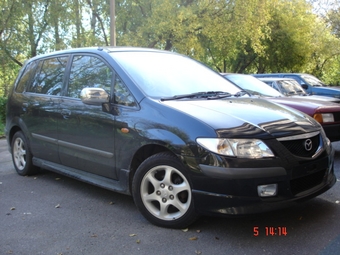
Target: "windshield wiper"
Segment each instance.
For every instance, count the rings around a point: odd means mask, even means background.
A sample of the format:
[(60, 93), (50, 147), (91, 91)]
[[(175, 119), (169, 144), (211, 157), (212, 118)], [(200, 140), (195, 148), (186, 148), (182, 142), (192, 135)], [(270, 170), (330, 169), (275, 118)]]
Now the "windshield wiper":
[(177, 95), (176, 95), (172, 97), (167, 97), (161, 98), (161, 101), (175, 100), (179, 99), (190, 98), (200, 98), (213, 99), (217, 99), (221, 98), (228, 97), (232, 96), (232, 94), (227, 92), (219, 91), (209, 91), (207, 92), (198, 92), (189, 94)]
[(247, 94), (247, 95), (251, 96), (252, 95), (248, 92), (244, 90), (242, 90), (240, 91), (235, 94), (234, 93), (234, 97), (240, 97)]

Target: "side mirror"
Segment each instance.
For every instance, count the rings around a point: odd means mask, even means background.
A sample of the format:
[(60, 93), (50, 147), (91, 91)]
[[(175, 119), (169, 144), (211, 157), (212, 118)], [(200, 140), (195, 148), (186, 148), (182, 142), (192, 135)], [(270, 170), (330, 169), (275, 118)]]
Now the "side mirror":
[(303, 89), (307, 90), (308, 89), (308, 85), (304, 84), (301, 85)]
[(85, 88), (81, 90), (80, 97), (82, 101), (84, 104), (95, 105), (101, 105), (104, 103), (108, 103), (109, 101), (109, 95), (104, 89), (100, 88)]

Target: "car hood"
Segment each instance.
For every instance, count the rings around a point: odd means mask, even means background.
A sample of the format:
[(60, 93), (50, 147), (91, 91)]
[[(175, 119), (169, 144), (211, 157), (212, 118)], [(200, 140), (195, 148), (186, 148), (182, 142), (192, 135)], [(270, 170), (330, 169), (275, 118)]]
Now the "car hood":
[(296, 98), (300, 98), (306, 100), (304, 99), (313, 100), (319, 100), (324, 102), (325, 101), (327, 102), (340, 103), (340, 99), (338, 98), (326, 96), (314, 95), (304, 94), (306, 95), (293, 95), (290, 97)]
[(255, 98), (235, 98), (224, 100), (183, 100), (165, 101), (161, 103), (184, 113), (188, 114), (210, 126), (216, 130), (219, 135), (231, 137), (251, 137), (266, 138), (290, 136), (320, 130), (320, 125), (315, 121), (301, 112), (276, 104), (270, 102), (266, 100)]
[(311, 99), (308, 97), (304, 98), (288, 97), (270, 97), (265, 99), (268, 99), (266, 100), (288, 106), (303, 112), (311, 116), (312, 116), (316, 113), (329, 113), (340, 112), (340, 105), (336, 103), (329, 101), (324, 101)]
[(332, 87), (318, 87), (314, 86), (312, 92), (312, 94), (325, 95), (333, 95), (335, 97), (340, 98), (340, 88)]

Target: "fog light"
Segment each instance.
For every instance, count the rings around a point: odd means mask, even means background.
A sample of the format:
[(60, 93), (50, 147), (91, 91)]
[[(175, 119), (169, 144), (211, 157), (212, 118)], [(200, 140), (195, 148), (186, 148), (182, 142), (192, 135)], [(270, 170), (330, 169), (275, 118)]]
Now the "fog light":
[(258, 193), (258, 194), (260, 197), (264, 197), (275, 196), (277, 193), (277, 184), (270, 184), (266, 185), (261, 185), (257, 187)]

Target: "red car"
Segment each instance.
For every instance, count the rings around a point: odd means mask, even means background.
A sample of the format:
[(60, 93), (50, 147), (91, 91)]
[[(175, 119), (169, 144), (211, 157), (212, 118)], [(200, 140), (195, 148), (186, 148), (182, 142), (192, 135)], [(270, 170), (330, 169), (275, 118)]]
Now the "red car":
[(340, 105), (336, 103), (306, 98), (299, 98), (287, 97), (258, 79), (250, 75), (240, 74), (233, 74), (223, 73), (222, 75), (227, 79), (240, 87), (249, 93), (254, 96), (263, 97), (270, 101), (294, 108), (303, 112), (307, 114), (317, 120), (322, 126), (328, 138), (332, 141), (340, 141)]

